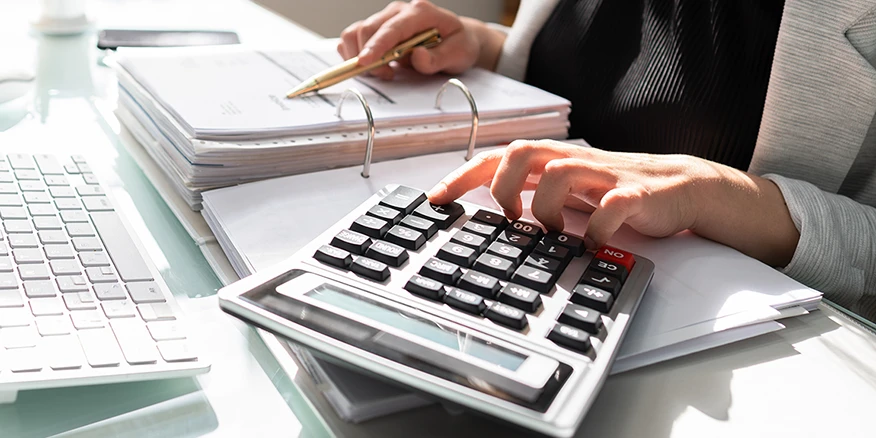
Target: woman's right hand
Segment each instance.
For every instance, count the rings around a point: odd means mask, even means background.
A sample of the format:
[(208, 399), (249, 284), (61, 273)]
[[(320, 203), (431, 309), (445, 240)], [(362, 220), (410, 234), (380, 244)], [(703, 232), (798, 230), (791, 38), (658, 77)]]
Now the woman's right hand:
[[(364, 20), (352, 24), (342, 31), (338, 51), (345, 60), (358, 56), (360, 65), (366, 65), (377, 60), (393, 47), (419, 33), (436, 27), (443, 41), (431, 49), (420, 47), (413, 50), (408, 61), (415, 70), (424, 74), (432, 74), (442, 72), (458, 74), (476, 65), (490, 69), (494, 69), (505, 34), (489, 28), (482, 21), (458, 16), (449, 10), (438, 7), (426, 0), (414, 0), (409, 3), (398, 1), (391, 3), (381, 11)], [(395, 75), (391, 66), (384, 66), (370, 72), (375, 76), (389, 80)]]

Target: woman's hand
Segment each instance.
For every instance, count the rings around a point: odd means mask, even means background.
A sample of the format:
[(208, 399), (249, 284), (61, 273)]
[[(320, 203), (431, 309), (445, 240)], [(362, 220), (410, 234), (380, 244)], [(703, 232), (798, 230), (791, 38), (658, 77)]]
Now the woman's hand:
[(657, 237), (669, 236), (686, 229), (739, 250), (774, 266), (784, 266), (791, 260), (799, 236), (780, 191), (771, 181), (715, 163), (686, 155), (657, 155), (609, 152), (551, 141), (519, 141), (503, 149), (482, 153), (452, 173), (429, 192), (430, 201), (437, 204), (449, 203), (477, 186), (490, 183), (491, 194), (510, 219), (517, 219), (522, 215), (521, 191), (535, 189), (531, 207), (533, 216), (549, 229), (562, 230), (564, 225), (561, 209), (568, 206), (592, 212), (584, 239), (591, 248), (603, 245), (625, 222), (642, 234)]
[[(409, 3), (398, 1), (389, 4), (386, 8), (366, 19), (352, 24), (342, 31), (338, 51), (345, 60), (359, 55), (359, 65), (365, 65), (377, 60), (393, 47), (419, 33), (432, 28), (437, 28), (443, 42), (430, 49), (420, 47), (413, 50), (408, 61), (415, 70), (425, 74), (433, 74), (439, 72), (460, 73), (475, 65), (494, 70), (505, 37), (503, 33), (489, 28), (482, 22), (474, 19), (459, 17), (450, 11), (436, 6), (425, 0), (414, 0)], [(370, 72), (375, 76), (390, 80), (394, 74), (391, 66), (384, 66)]]

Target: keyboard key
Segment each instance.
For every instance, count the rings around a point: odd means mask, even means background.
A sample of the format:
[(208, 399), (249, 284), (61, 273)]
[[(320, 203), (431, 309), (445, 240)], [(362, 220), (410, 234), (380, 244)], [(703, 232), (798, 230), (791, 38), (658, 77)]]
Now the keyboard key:
[(72, 175), (76, 175), (80, 173), (78, 166), (74, 163), (68, 163), (64, 165), (65, 172)]
[(406, 285), (405, 290), (420, 296), (435, 300), (441, 300), (445, 292), (444, 285), (438, 281), (415, 274), (410, 279)]
[(171, 341), (164, 341), (156, 343), (163, 359), (168, 362), (192, 361), (197, 359), (197, 357), (186, 340), (175, 340)]
[(68, 186), (69, 182), (65, 176), (50, 175), (46, 175), (44, 178), (45, 184), (48, 186)]
[(543, 239), (536, 245), (533, 251), (534, 254), (546, 256), (562, 260), (564, 264), (571, 259), (572, 255), (571, 251), (567, 248)]
[(584, 273), (580, 280), (581, 283), (593, 286), (608, 292), (611, 294), (616, 296), (620, 290), (621, 285), (619, 280), (613, 277), (590, 268), (588, 268)]
[(76, 192), (80, 195), (78, 196), (87, 197), (100, 196), (105, 195), (105, 192), (101, 186), (97, 185), (87, 185), (85, 186), (76, 186)]
[(121, 318), (132, 318), (136, 316), (136, 308), (132, 301), (126, 300), (114, 300), (110, 301), (101, 302), (101, 306), (106, 317), (110, 319)]
[(479, 210), (472, 218), (473, 221), (480, 222), (485, 224), (494, 226), (500, 229), (504, 229), (508, 224), (508, 220), (502, 215), (498, 213), (492, 212), (485, 210)]
[(477, 254), (474, 249), (452, 242), (448, 242), (439, 250), (436, 256), (440, 259), (464, 267), (470, 267), (476, 258)]
[(74, 327), (78, 330), (92, 329), (105, 327), (105, 319), (101, 312), (94, 310), (77, 310), (69, 312)]
[(560, 323), (557, 323), (549, 334), (548, 339), (562, 346), (583, 353), (590, 351), (591, 345), (588, 333), (568, 325)]
[(155, 363), (158, 359), (158, 353), (155, 344), (146, 328), (142, 322), (134, 319), (110, 320), (110, 325), (120, 346), (126, 362), (133, 365), (138, 364)]
[(121, 353), (120, 348), (112, 332), (109, 328), (100, 328), (89, 330), (82, 330), (77, 333), (88, 363), (93, 367), (116, 366), (120, 364), (121, 360)]
[(381, 219), (388, 222), (392, 225), (395, 225), (399, 223), (404, 215), (403, 213), (395, 209), (386, 206), (380, 205), (376, 205), (367, 211), (367, 215)]
[(539, 240), (543, 237), (544, 233), (540, 226), (536, 224), (519, 220), (514, 220), (510, 225), (508, 229), (516, 233), (525, 235), (529, 237), (534, 240)]
[(13, 219), (28, 219), (28, 215), (26, 210), (22, 207), (0, 207), (0, 219), (6, 220)]
[(416, 251), (426, 242), (426, 237), (421, 233), (415, 230), (398, 225), (394, 225), (384, 237), (386, 241), (397, 244), (405, 248)]
[(8, 170), (8, 166), (4, 166), (7, 164), (0, 161), (0, 183), (7, 184), (15, 183), (15, 179), (12, 173)]
[(19, 266), (19, 273), (20, 277), (23, 281), (32, 280), (49, 280), (50, 276), (48, 267), (44, 264), (27, 264)]
[(41, 176), (38, 171), (33, 170), (21, 169), (14, 171), (15, 177), (18, 181), (31, 180), (37, 181), (41, 180)]
[(388, 267), (386, 264), (370, 258), (362, 256), (355, 258), (350, 268), (352, 272), (364, 277), (380, 282), (387, 280), (390, 276), (390, 272)]
[(85, 174), (92, 173), (92, 171), (89, 165), (88, 164), (83, 162), (84, 163), (77, 163), (77, 166), (80, 173)]
[(78, 263), (74, 260), (51, 260), (49, 263), (53, 274), (58, 275), (73, 275), (82, 274)]
[(103, 301), (108, 300), (122, 300), (128, 298), (122, 285), (118, 283), (105, 283), (103, 284), (95, 284), (93, 287), (96, 299)]
[(53, 205), (47, 204), (33, 204), (26, 207), (30, 213), (30, 215), (35, 217), (40, 216), (56, 216), (56, 210)]
[(350, 230), (342, 230), (334, 237), (331, 243), (331, 246), (345, 250), (358, 255), (364, 254), (367, 249), (372, 243), (371, 239), (366, 235)]
[(36, 326), (40, 335), (45, 337), (50, 336), (69, 335), (73, 330), (70, 318), (62, 315), (60, 316), (42, 316), (35, 319)]
[(486, 298), (493, 298), (500, 288), (499, 280), (489, 275), (472, 270), (469, 270), (461, 276), (457, 284), (459, 288), (475, 293)]
[(6, 156), (12, 169), (36, 169), (36, 165), (31, 154), (10, 154)]
[(444, 205), (435, 205), (427, 201), (425, 201), (414, 210), (413, 214), (429, 220), (433, 222), (441, 229), (448, 229), (464, 212), (464, 208), (459, 204), (454, 202)]
[[(43, 248), (45, 255), (49, 260), (66, 259), (71, 259), (75, 258), (75, 253), (72, 247), (68, 244), (53, 244), (51, 245), (44, 245)], [(41, 259), (43, 257), (40, 255)]]
[[(10, 182), (2, 181), (4, 182), (0, 182), (0, 194), (5, 195), (16, 195), (19, 193), (19, 189), (14, 183)], [(8, 174), (8, 172), (0, 172), (0, 179), (3, 175)]]
[(186, 339), (186, 335), (180, 326), (176, 321), (156, 321), (147, 323), (147, 328), (150, 333), (152, 338), (156, 341)]
[(632, 271), (635, 261), (634, 256), (629, 253), (610, 246), (603, 246), (596, 251), (595, 256), (598, 259), (604, 260), (617, 263), (627, 268), (628, 271)]
[(363, 215), (356, 219), (351, 226), (350, 230), (378, 239), (382, 237), (388, 231), (391, 226), (389, 222), (367, 215)]
[(25, 348), (30, 347), (35, 347), (39, 339), (39, 335), (35, 326), (31, 325), (26, 326), (8, 327), (0, 328), (0, 344), (7, 349)]
[(513, 273), (515, 268), (514, 264), (511, 261), (501, 257), (489, 254), (482, 254), (476, 261), (473, 267), (476, 270), (485, 273), (503, 280), (508, 280)]
[(401, 220), (400, 225), (407, 227), (420, 232), (425, 236), (428, 241), (438, 230), (438, 225), (427, 219), (411, 215), (409, 215)]
[(79, 252), (90, 251), (98, 251), (103, 249), (99, 239), (92, 237), (77, 237), (72, 239), (74, 249)]
[(68, 293), (63, 295), (63, 299), (67, 309), (72, 311), (77, 310), (95, 310), (97, 305), (93, 296), (87, 292), (79, 292), (77, 293)]
[(0, 289), (4, 290), (17, 289), (19, 288), (18, 284), (18, 280), (14, 273), (0, 273)]
[(119, 280), (114, 271), (111, 267), (85, 267), (86, 275), (91, 283), (114, 283)]
[(510, 283), (501, 289), (497, 299), (501, 302), (523, 310), (530, 313), (535, 312), (539, 307), (542, 301), (540, 295), (537, 291)]
[(44, 338), (42, 342), (42, 348), (46, 355), (46, 362), (53, 370), (76, 369), (81, 368), (84, 362), (84, 357), (82, 348), (76, 334), (70, 334), (69, 335), (55, 336)]
[(62, 293), (73, 292), (80, 292), (88, 290), (88, 284), (84, 277), (80, 275), (70, 275), (68, 276), (56, 276), (56, 281), (59, 289)]
[(23, 283), (25, 294), (28, 298), (54, 297), (58, 294), (54, 284), (51, 280), (34, 280), (32, 281), (24, 281)]
[(559, 260), (539, 254), (532, 254), (525, 259), (525, 264), (553, 274), (558, 274), (562, 267), (562, 262)]
[(24, 300), (22, 297), (20, 292), (16, 289), (0, 290), (0, 308), (20, 307), (24, 305)]
[(90, 215), (97, 232), (106, 247), (107, 253), (115, 265), (119, 277), (124, 281), (146, 281), (153, 280), (153, 276), (118, 215), (113, 212), (95, 212)]
[(160, 288), (156, 282), (132, 282), (125, 285), (132, 299), (136, 304), (151, 303), (162, 303), (166, 301)]
[(603, 313), (609, 312), (614, 300), (611, 294), (606, 291), (600, 289), (586, 284), (578, 284), (573, 290), (570, 300), (574, 303), (588, 307)]
[(54, 198), (76, 198), (77, 196), (76, 191), (72, 187), (66, 186), (53, 186), (49, 187), (49, 191), (50, 195)]
[(547, 293), (553, 285), (552, 274), (527, 265), (523, 265), (516, 270), (512, 276), (511, 281), (521, 285), (535, 290), (542, 293)]
[(17, 194), (0, 194), (0, 207), (20, 207), (24, 205), (21, 197)]
[(64, 310), (61, 299), (57, 298), (36, 298), (29, 301), (31, 312), (34, 316), (62, 315)]
[(30, 263), (43, 263), (43, 257), (42, 252), (37, 249), (17, 249), (13, 251), (13, 258), (17, 264)]
[(110, 264), (109, 259), (104, 252), (88, 252), (79, 254), (80, 261), (84, 267), (101, 266), (109, 266)]
[(92, 237), (97, 235), (94, 229), (90, 224), (86, 223), (72, 223), (66, 225), (66, 229), (69, 236), (74, 237)]
[(581, 238), (562, 233), (556, 231), (552, 231), (545, 234), (544, 241), (549, 244), (554, 244), (562, 246), (568, 249), (572, 256), (581, 256), (586, 249), (583, 241)]
[(15, 266), (13, 263), (11, 258), (7, 255), (3, 256), (0, 256), (0, 271), (5, 273), (9, 272), (13, 272)]
[(348, 251), (328, 245), (322, 245), (314, 254), (314, 258), (320, 262), (344, 269), (348, 269), (352, 262), (353, 261), (352, 256)]
[(598, 334), (603, 325), (600, 313), (595, 310), (574, 304), (567, 304), (565, 308), (559, 317), (558, 322), (582, 329), (592, 334)]
[(468, 221), (462, 225), (462, 230), (482, 236), (490, 240), (494, 240), (500, 231), (497, 227), (473, 221)]
[(6, 308), (0, 309), (0, 329), (12, 327), (23, 327), (31, 325), (33, 319), (29, 310), (23, 307), (18, 307), (14, 308)]
[(24, 192), (23, 196), (25, 203), (30, 204), (47, 204), (51, 203), (51, 198), (47, 193), (41, 192)]
[(43, 244), (58, 244), (67, 243), (68, 239), (66, 233), (62, 231), (52, 230), (44, 230), (38, 232), (39, 241)]
[(54, 200), (55, 207), (60, 211), (76, 211), (81, 210), (82, 206), (81, 202), (75, 198), (70, 199), (66, 198), (58, 198)]
[(406, 215), (411, 213), (417, 206), (426, 200), (426, 196), (423, 191), (403, 186), (399, 186), (380, 201), (380, 204), (403, 211)]
[(33, 223), (36, 230), (63, 230), (63, 225), (60, 220), (56, 217), (52, 216), (40, 216), (33, 218)]
[(8, 368), (15, 373), (40, 371), (43, 367), (42, 362), (42, 358), (37, 348), (33, 347), (27, 348), (19, 348), (8, 351), (6, 355), (6, 362), (8, 362)]
[(506, 230), (506, 231), (501, 232), (497, 238), (497, 241), (503, 243), (522, 249), (524, 251), (528, 251), (531, 247), (533, 243), (532, 239), (524, 235), (512, 232)]
[(26, 220), (3, 220), (3, 226), (7, 234), (24, 233), (33, 233), (34, 229), (33, 228), (30, 221)]
[(88, 223), (88, 215), (84, 211), (78, 210), (65, 210), (60, 212), (61, 219), (65, 223)]
[(79, 164), (83, 164), (87, 163), (86, 159), (83, 155), (77, 154), (75, 154), (70, 157), (73, 162), (74, 163)]
[(400, 246), (390, 243), (382, 241), (375, 241), (368, 249), (366, 252), (366, 256), (378, 261), (394, 267), (400, 267), (410, 258), (406, 250)]
[(610, 275), (620, 280), (620, 282), (624, 282), (628, 275), (628, 271), (626, 267), (615, 262), (595, 258), (590, 262), (589, 268), (602, 273)]
[(484, 310), (485, 306), (483, 298), (479, 295), (456, 288), (450, 288), (444, 296), (444, 302), (453, 307), (478, 316)]
[(64, 175), (64, 170), (57, 158), (53, 155), (37, 154), (33, 156), (41, 174), (46, 175)]
[(10, 247), (14, 249), (25, 248), (38, 248), (39, 244), (36, 236), (29, 234), (9, 234), (8, 237), (8, 242)]
[(0, 233), (0, 256), (8, 256), (9, 254), (9, 249), (5, 242), (2, 242), (3, 236), (2, 238), (2, 233)]
[(484, 237), (475, 234), (460, 230), (458, 231), (452, 236), (451, 241), (455, 243), (473, 248), (478, 254), (485, 250), (489, 243)]
[(527, 324), (526, 313), (522, 310), (494, 301), (484, 313), (485, 317), (499, 324), (507, 326), (516, 329), (523, 329)]
[(137, 306), (143, 320), (148, 322), (152, 321), (167, 320), (172, 320), (176, 319), (170, 306), (166, 303), (152, 303), (150, 304), (142, 304)]
[(453, 285), (461, 277), (462, 273), (461, 269), (457, 265), (440, 260), (436, 258), (432, 258), (420, 269), (419, 274), (448, 285)]

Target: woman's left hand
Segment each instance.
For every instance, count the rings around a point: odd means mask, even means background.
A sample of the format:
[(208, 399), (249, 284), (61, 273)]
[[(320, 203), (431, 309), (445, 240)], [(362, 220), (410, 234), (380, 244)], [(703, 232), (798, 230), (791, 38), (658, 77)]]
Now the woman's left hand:
[(669, 236), (686, 229), (735, 248), (774, 266), (784, 266), (791, 260), (799, 236), (780, 191), (771, 181), (715, 163), (685, 155), (657, 155), (609, 152), (547, 140), (543, 141), (516, 141), (506, 148), (482, 153), (449, 175), (428, 193), (430, 202), (444, 204), (456, 199), (475, 187), (490, 183), (491, 194), (510, 219), (517, 219), (522, 215), (521, 191), (535, 189), (531, 209), (536, 219), (549, 229), (560, 230), (564, 228), (562, 208), (568, 206), (592, 212), (584, 239), (591, 248), (603, 245), (625, 222), (642, 234), (657, 237)]

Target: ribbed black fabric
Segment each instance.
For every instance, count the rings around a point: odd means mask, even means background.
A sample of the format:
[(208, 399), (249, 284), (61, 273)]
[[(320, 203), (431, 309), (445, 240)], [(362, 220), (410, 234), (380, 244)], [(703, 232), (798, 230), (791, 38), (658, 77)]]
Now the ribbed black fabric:
[(742, 169), (748, 168), (758, 133), (784, 0), (560, 0), (555, 10), (533, 42), (525, 82), (572, 100), (570, 138), (584, 138), (592, 145), (606, 150), (690, 154)]

